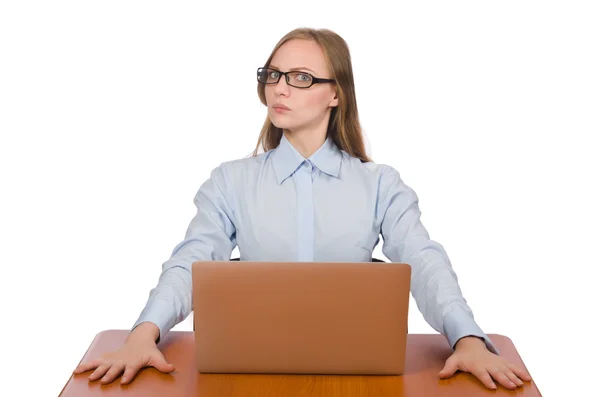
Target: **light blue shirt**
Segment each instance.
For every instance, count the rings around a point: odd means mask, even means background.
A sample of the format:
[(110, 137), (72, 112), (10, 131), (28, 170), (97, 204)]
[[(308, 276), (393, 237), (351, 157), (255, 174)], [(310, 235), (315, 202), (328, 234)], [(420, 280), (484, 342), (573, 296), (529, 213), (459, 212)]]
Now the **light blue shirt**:
[(401, 180), (398, 172), (391, 166), (369, 162), (364, 162), (340, 150), (330, 138), (311, 156), (306, 160), (283, 135), (278, 148), (252, 157), (225, 162), (213, 170), (209, 179), (201, 185), (194, 199), (197, 211), (188, 228), (184, 240), (175, 247), (169, 260), (164, 262), (158, 284), (150, 293), (147, 304), (133, 327), (147, 320), (159, 326), (161, 339), (173, 327), (188, 316), (192, 309), (192, 288), (191, 265), (196, 260), (228, 261), (237, 244), (241, 261), (272, 261), (369, 262), (381, 235), (383, 242), (382, 252), (391, 262), (408, 263), (411, 267), (411, 292), (428, 325), (445, 336), (452, 348), (461, 337), (472, 335), (483, 338), (489, 350), (499, 353), (491, 341), (475, 322), (473, 314), (463, 297), (449, 259), (443, 247), (431, 239), (421, 222), (417, 194)]

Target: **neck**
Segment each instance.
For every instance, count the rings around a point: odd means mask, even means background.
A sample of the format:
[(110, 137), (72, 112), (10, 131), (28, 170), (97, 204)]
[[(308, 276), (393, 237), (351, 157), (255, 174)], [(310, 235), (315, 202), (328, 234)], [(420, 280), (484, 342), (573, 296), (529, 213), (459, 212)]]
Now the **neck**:
[(319, 125), (304, 129), (293, 130), (285, 129), (282, 131), (287, 139), (304, 158), (308, 158), (318, 150), (324, 143), (327, 137), (327, 129), (329, 118), (329, 111), (326, 118), (325, 116), (319, 123)]
[(322, 146), (326, 139), (326, 133), (313, 134), (296, 132), (292, 132), (288, 130), (284, 130), (284, 134), (288, 140), (301, 155), (305, 158), (309, 158), (313, 154)]

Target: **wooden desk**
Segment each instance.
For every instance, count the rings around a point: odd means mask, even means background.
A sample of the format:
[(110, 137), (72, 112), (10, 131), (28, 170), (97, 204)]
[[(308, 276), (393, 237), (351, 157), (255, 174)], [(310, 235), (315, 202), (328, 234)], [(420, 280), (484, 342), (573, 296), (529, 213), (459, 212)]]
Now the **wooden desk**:
[[(498, 390), (489, 390), (476, 378), (470, 374), (462, 372), (447, 380), (439, 380), (436, 375), (452, 352), (445, 338), (438, 334), (408, 334), (406, 373), (402, 376), (337, 376), (315, 375), (201, 374), (196, 372), (194, 352), (195, 348), (193, 332), (171, 331), (158, 345), (169, 363), (173, 363), (177, 369), (171, 374), (163, 374), (153, 368), (143, 369), (129, 385), (120, 385), (120, 378), (108, 385), (87, 381), (91, 371), (78, 375), (72, 375), (61, 392), (60, 397), (123, 396), (139, 397), (166, 396), (174, 397), (185, 396), (203, 397), (236, 396), (294, 397), (299, 396), (374, 396), (378, 397), (465, 396), (508, 396), (537, 397), (541, 396), (533, 380), (515, 391), (509, 390), (498, 384)], [(122, 345), (128, 334), (128, 330), (109, 330), (98, 333), (82, 360), (95, 358)], [(504, 336), (492, 334), (490, 337), (504, 356), (517, 364), (523, 363), (510, 339)]]

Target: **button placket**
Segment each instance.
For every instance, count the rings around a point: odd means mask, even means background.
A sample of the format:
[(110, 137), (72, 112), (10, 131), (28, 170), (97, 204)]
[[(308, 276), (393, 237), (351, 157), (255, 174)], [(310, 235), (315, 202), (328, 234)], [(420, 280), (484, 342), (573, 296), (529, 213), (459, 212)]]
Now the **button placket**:
[(313, 165), (308, 161), (304, 161), (301, 167), (296, 174), (297, 188), (298, 243), (298, 261), (314, 261), (314, 211), (313, 192), (312, 177)]

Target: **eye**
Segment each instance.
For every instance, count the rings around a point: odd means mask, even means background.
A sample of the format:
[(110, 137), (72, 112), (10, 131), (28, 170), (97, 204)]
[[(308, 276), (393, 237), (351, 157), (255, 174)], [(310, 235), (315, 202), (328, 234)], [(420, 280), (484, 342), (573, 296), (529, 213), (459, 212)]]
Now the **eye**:
[(278, 78), (279, 74), (279, 72), (275, 71), (271, 71), (269, 75), (269, 77), (274, 79)]
[(297, 79), (303, 82), (307, 82), (311, 81), (311, 76), (307, 74), (304, 74), (300, 73), (296, 75), (296, 79)]

